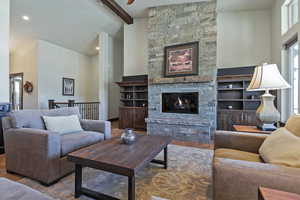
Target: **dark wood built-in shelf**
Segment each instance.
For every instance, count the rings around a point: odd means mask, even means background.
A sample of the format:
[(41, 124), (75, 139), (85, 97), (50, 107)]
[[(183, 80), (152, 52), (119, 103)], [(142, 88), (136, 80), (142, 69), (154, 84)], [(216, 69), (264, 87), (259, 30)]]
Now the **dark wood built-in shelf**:
[(123, 77), (123, 82), (117, 82), (121, 89), (121, 97), (120, 102), (121, 100), (119, 119), (119, 129), (130, 128), (146, 130), (146, 124), (145, 120), (148, 114), (148, 76), (131, 76), (129, 77)]
[[(217, 86), (218, 103), (217, 124), (218, 122), (217, 128), (220, 130), (234, 130), (232, 125), (250, 125), (254, 126), (258, 124), (257, 123), (256, 111), (259, 106), (261, 101), (260, 96), (265, 92), (261, 91), (246, 91), (251, 81), (253, 72), (255, 67), (243, 67), (239, 68), (218, 69)], [(277, 95), (274, 92), (273, 95)]]

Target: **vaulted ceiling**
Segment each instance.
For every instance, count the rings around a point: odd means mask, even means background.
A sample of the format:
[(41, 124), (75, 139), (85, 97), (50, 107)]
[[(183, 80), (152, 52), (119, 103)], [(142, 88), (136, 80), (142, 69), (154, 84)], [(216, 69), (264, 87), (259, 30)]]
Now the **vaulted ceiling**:
[[(115, 37), (122, 38), (122, 33), (123, 21), (114, 13), (98, 0), (11, 0), (11, 48), (12, 52), (20, 43), (36, 39), (45, 40), (82, 53), (90, 55), (97, 53), (95, 49), (96, 45), (97, 36), (99, 32), (106, 32)], [(147, 17), (149, 7), (153, 7), (174, 4), (191, 3), (211, 0), (137, 0), (131, 5), (127, 5), (127, 0), (115, 0), (122, 8), (135, 18), (140, 17)], [(270, 8), (274, 0), (217, 0), (218, 4), (218, 10), (226, 11), (235, 10), (245, 10)], [(24, 21), (21, 17), (25, 15), (29, 16), (31, 21)]]
[[(17, 47), (19, 44), (30, 40), (37, 39), (45, 40), (76, 51), (86, 54), (95, 54), (96, 52), (95, 47), (98, 33), (102, 32), (106, 32), (113, 36), (117, 36), (122, 29), (123, 25), (123, 21), (103, 5), (96, 0), (11, 0), (11, 50)], [(30, 19), (30, 21), (24, 21), (21, 17), (27, 15)]]

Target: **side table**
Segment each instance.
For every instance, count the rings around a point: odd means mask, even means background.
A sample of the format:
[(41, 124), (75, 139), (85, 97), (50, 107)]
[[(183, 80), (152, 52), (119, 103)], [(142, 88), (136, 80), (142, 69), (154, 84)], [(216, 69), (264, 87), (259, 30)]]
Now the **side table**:
[(300, 200), (300, 195), (298, 194), (286, 192), (272, 189), (261, 187), (259, 189), (258, 200)]
[(259, 129), (255, 126), (239, 125), (233, 125), (234, 130), (238, 132), (247, 132), (251, 133), (266, 134), (270, 134), (273, 132), (271, 131), (264, 131)]

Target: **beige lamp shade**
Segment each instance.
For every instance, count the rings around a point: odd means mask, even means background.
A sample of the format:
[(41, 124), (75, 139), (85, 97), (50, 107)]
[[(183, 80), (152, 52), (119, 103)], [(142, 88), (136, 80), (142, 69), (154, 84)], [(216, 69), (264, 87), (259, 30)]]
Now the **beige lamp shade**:
[(249, 86), (247, 89), (249, 91), (262, 91), (267, 90), (265, 91), (271, 90), (286, 89), (292, 87), (285, 80), (280, 73), (276, 64), (264, 64), (261, 66), (259, 66), (255, 68), (254, 74)]

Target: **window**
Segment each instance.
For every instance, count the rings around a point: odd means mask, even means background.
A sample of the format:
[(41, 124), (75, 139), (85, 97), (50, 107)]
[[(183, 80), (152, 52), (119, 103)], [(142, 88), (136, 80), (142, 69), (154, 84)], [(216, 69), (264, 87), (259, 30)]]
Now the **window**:
[(299, 74), (298, 55), (299, 55), (298, 52), (299, 47), (298, 42), (296, 42), (294, 43), (288, 47), (288, 53), (289, 61), (288, 59), (289, 65), (290, 79), (290, 83), (292, 87), (291, 92), (291, 104), (289, 105), (293, 106), (291, 108), (292, 113), (298, 114), (299, 112)]
[(283, 34), (286, 32), (295, 25), (298, 21), (298, 0), (286, 0), (282, 7), (282, 32)]

